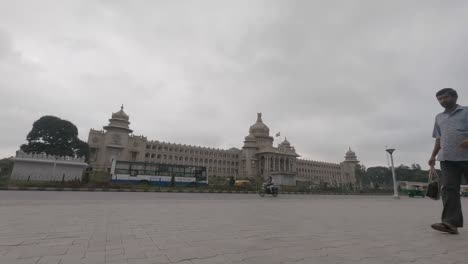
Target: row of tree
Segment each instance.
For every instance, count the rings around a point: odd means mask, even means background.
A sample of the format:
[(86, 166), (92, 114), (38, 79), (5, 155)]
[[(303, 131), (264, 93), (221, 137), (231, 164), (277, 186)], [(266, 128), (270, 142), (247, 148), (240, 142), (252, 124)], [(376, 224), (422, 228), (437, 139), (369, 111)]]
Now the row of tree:
[[(356, 170), (356, 176), (358, 183), (362, 188), (393, 188), (393, 181), (391, 169), (387, 167), (380, 166), (367, 168), (362, 165), (357, 165)], [(425, 182), (429, 182), (428, 181), (429, 170), (423, 170), (419, 164), (412, 164), (411, 166), (401, 165), (395, 168), (396, 180), (399, 181)], [(440, 174), (440, 171), (437, 172)]]

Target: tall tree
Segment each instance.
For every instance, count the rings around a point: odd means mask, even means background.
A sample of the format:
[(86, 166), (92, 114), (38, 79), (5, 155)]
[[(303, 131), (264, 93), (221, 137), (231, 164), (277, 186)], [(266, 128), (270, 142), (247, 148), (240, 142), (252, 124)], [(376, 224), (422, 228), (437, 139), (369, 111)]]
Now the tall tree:
[(21, 145), (20, 149), (27, 153), (43, 153), (51, 155), (84, 157), (88, 160), (89, 151), (89, 147), (87, 143), (82, 141), (78, 138), (78, 128), (72, 123), (70, 121), (64, 120), (54, 116), (44, 116), (33, 123), (33, 127), (26, 139), (29, 143)]
[(366, 167), (363, 165), (357, 164), (355, 168), (355, 171), (357, 188), (362, 189), (363, 189), (365, 177), (366, 175)]
[(0, 159), (0, 178), (4, 176), (6, 176), (10, 175), (11, 172), (13, 167), (13, 160), (9, 158), (4, 158), (6, 159)]
[(392, 176), (391, 172), (389, 168), (385, 167), (377, 166), (379, 167), (371, 167), (366, 170), (366, 173), (363, 182), (366, 185), (371, 185), (371, 182), (375, 187), (377, 183), (379, 187), (380, 186), (385, 187), (392, 186)]

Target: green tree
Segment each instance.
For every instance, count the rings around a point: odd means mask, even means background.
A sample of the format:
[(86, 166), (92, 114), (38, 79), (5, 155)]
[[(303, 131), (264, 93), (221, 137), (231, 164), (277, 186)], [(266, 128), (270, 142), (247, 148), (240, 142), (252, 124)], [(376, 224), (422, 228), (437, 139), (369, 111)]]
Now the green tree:
[(4, 159), (0, 159), (0, 177), (7, 176), (9, 176), (13, 168), (13, 162), (10, 158), (6, 158)]
[(82, 141), (78, 138), (78, 130), (76, 126), (69, 121), (60, 119), (60, 118), (53, 116), (44, 116), (33, 123), (33, 127), (26, 139), (28, 143), (21, 146), (20, 149), (27, 153), (43, 153), (51, 155), (83, 157), (83, 155), (88, 161), (89, 151), (89, 147), (87, 143)]
[(13, 160), (10, 158), (6, 158), (8, 159), (0, 159), (0, 186), (4, 186), (8, 184), (9, 177), (11, 174), (13, 167)]
[[(367, 187), (371, 182), (376, 186), (380, 186), (383, 188), (392, 188), (393, 181), (392, 176), (391, 169), (386, 167), (369, 167), (365, 172), (363, 179), (363, 185)], [(428, 182), (428, 178), (429, 170), (422, 170), (420, 164), (412, 164), (411, 166), (407, 166), (403, 164), (395, 168), (396, 180), (399, 181)], [(437, 172), (440, 174), (440, 171)]]
[(371, 181), (375, 186), (380, 186), (384, 188), (387, 188), (392, 186), (392, 176), (390, 168), (378, 166), (380, 167), (371, 167), (366, 170), (366, 173), (363, 182), (366, 186), (370, 186)]
[(357, 184), (356, 182), (357, 186), (355, 186), (359, 189), (363, 189), (364, 183), (364, 179), (366, 175), (366, 167), (363, 165), (357, 164), (355, 168), (355, 173)]

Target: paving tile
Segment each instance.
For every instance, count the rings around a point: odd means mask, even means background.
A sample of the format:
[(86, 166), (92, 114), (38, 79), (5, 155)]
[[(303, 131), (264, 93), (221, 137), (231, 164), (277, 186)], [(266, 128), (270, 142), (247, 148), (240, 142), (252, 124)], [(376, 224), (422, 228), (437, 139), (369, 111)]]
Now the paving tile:
[[(152, 264), (156, 263), (201, 264), (267, 263), (298, 264), (320, 263), (361, 264), (371, 263), (394, 264), (412, 263), (421, 264), (439, 263), (456, 264), (466, 263), (468, 232), (461, 228), (458, 236), (441, 234), (430, 229), (430, 224), (437, 221), (440, 214), (441, 205), (427, 199), (412, 199), (404, 198), (396, 202), (391, 197), (371, 196), (357, 196), (281, 195), (275, 199), (261, 199), (255, 195), (209, 194), (127, 193), (90, 193), (62, 192), (64, 199), (55, 199), (56, 192), (41, 192), (44, 200), (36, 199), (37, 192), (0, 192), (0, 216), (0, 264), (100, 264)], [(463, 210), (468, 213), (467, 202), (463, 199)]]

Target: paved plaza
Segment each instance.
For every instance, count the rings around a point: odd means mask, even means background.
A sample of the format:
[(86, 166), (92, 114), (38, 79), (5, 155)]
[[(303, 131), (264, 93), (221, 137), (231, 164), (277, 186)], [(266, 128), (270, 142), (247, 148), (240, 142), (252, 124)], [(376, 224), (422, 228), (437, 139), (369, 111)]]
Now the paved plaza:
[[(137, 264), (168, 263), (191, 264), (232, 263), (276, 263), (293, 264), (348, 263), (352, 264), (401, 263), (432, 264), (468, 263), (468, 230), (461, 229), (460, 235), (449, 235), (435, 232), (428, 226), (439, 219), (442, 202), (419, 198), (394, 200), (390, 197), (374, 196), (347, 196), (281, 195), (277, 198), (267, 197), (261, 198), (253, 194), (223, 194), (76, 192), (0, 191), (0, 264), (41, 264), (120, 263)], [(463, 205), (466, 213), (468, 200), (464, 200)]]

